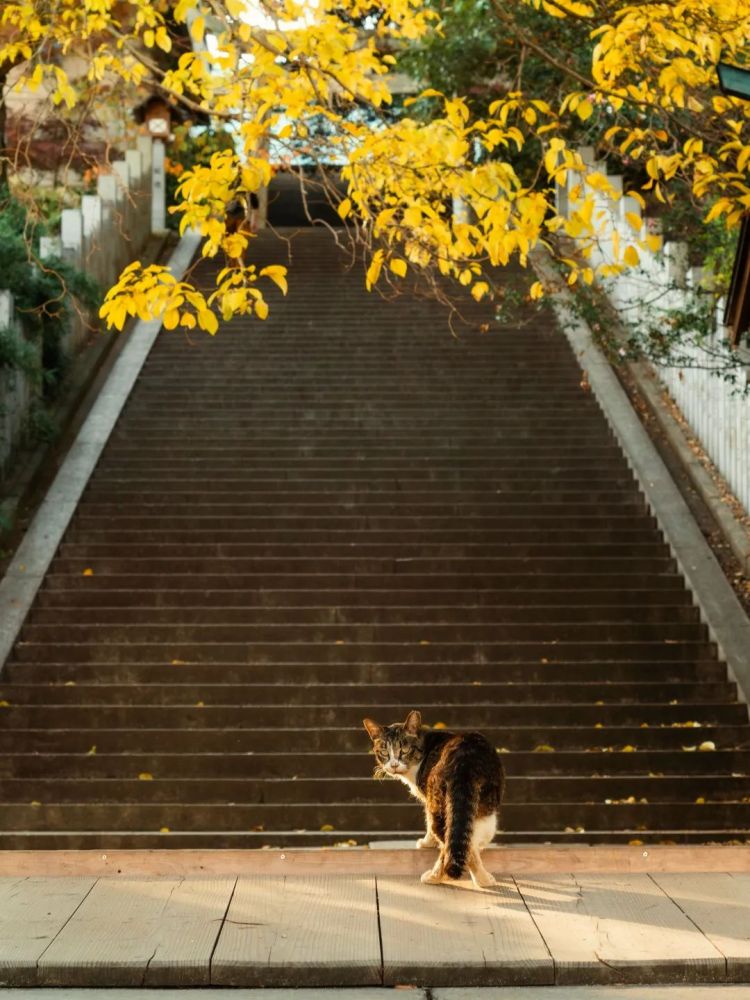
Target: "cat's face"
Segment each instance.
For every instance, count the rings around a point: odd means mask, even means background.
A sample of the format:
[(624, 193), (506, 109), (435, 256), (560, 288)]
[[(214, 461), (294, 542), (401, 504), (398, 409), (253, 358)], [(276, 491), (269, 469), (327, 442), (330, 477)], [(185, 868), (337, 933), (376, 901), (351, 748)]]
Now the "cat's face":
[(424, 755), (424, 740), (421, 729), (421, 717), (419, 711), (411, 711), (404, 723), (397, 723), (387, 726), (382, 726), (369, 719), (364, 719), (364, 725), (373, 742), (373, 751), (377, 760), (376, 775), (385, 775), (396, 777), (413, 772), (420, 764)]

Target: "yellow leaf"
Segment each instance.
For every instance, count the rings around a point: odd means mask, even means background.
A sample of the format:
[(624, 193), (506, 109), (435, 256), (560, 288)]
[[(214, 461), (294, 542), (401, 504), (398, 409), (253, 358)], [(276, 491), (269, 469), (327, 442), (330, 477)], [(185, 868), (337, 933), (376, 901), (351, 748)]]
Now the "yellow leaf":
[(165, 52), (169, 52), (172, 47), (171, 39), (165, 27), (160, 26), (155, 33), (155, 39), (157, 46)]
[(716, 750), (716, 744), (712, 741), (704, 741), (698, 746), (698, 750), (703, 752), (714, 751)]
[(640, 231), (643, 224), (643, 220), (641, 216), (634, 212), (626, 212), (625, 215), (626, 220), (634, 231)]
[(489, 293), (489, 285), (485, 282), (478, 282), (473, 285), (471, 291), (472, 297), (477, 301), (479, 301)]
[(259, 319), (264, 320), (267, 318), (269, 312), (269, 308), (266, 302), (262, 299), (258, 299), (255, 304), (255, 312)]
[(434, 723), (432, 728), (435, 729), (443, 729), (447, 728), (445, 723), (440, 721), (435, 723)]
[(544, 295), (544, 289), (543, 284), (539, 281), (535, 281), (531, 286), (529, 291), (529, 295), (532, 300), (537, 300), (541, 299)]
[(192, 36), (196, 41), (201, 42), (203, 39), (205, 32), (205, 20), (203, 16), (199, 16), (194, 19), (190, 28), (190, 32)]
[(402, 278), (407, 274), (407, 264), (402, 258), (394, 258), (390, 260), (389, 265), (394, 274)]
[(167, 311), (163, 319), (163, 325), (165, 329), (170, 330), (176, 328), (179, 322), (180, 316), (178, 309), (172, 309)]
[(337, 212), (342, 220), (347, 218), (351, 211), (352, 207), (352, 203), (349, 198), (345, 198), (338, 204), (337, 208)]
[(10, 702), (6, 700), (0, 700), (0, 708), (9, 708), (10, 706)]
[(94, 575), (94, 572), (92, 568), (85, 568), (82, 572), (82, 576), (86, 577), (90, 577)]
[(170, 833), (170, 829), (168, 826), (165, 826), (161, 827), (159, 832), (165, 834), (166, 834)]
[(534, 748), (533, 752), (538, 753), (544, 753), (555, 752), (555, 748), (548, 744), (539, 744)]
[(40, 801), (36, 800), (32, 800), (30, 803), (31, 806), (37, 808), (35, 807), (39, 807), (43, 804)]
[(215, 314), (209, 309), (199, 311), (198, 316), (198, 322), (201, 327), (212, 335), (215, 334), (218, 328), (218, 320)]
[(97, 746), (96, 745), (92, 745), (92, 747), (87, 751), (87, 755), (91, 756), (96, 755), (97, 750)]
[(381, 272), (384, 254), (382, 249), (378, 249), (374, 254), (366, 274), (366, 287), (369, 292), (376, 283)]
[(280, 289), (285, 296), (287, 294), (288, 288), (286, 277), (287, 269), (280, 265), (271, 265), (264, 268), (260, 271), (260, 276), (264, 276), (270, 278)]
[(648, 249), (655, 253), (659, 251), (662, 247), (662, 239), (660, 235), (656, 234), (647, 234), (645, 239)]
[(625, 249), (624, 256), (624, 260), (625, 264), (631, 267), (639, 266), (640, 261), (640, 257), (637, 250), (634, 246), (630, 245)]
[(622, 752), (635, 752), (635, 747), (631, 745), (626, 745), (622, 747)]
[(584, 122), (590, 118), (593, 112), (593, 105), (587, 100), (583, 100), (576, 106), (576, 112), (580, 119)]
[(141, 772), (138, 776), (139, 780), (144, 781), (149, 781), (153, 780), (153, 775), (148, 772)]
[(320, 827), (321, 832), (329, 832), (334, 830), (333, 826), (329, 824), (325, 824)]

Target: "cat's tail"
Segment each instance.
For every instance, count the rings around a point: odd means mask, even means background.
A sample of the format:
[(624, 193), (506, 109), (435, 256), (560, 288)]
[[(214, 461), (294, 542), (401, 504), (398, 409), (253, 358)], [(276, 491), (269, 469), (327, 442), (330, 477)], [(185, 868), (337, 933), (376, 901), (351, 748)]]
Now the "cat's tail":
[(473, 828), (479, 800), (479, 784), (474, 774), (461, 774), (462, 768), (458, 768), (448, 792), (446, 806), (446, 830), (444, 862), (443, 866), (445, 874), (452, 879), (459, 879), (464, 875), (471, 847)]

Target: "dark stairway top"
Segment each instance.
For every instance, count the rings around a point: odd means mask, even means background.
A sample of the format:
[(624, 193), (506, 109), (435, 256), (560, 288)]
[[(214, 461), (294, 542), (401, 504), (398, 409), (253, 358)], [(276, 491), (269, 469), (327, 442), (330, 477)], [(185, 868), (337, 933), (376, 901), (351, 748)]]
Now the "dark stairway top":
[[(491, 307), (468, 302), (469, 325), (452, 337), (443, 307), (412, 296), (391, 304), (365, 291), (362, 270), (347, 270), (327, 230), (304, 229), (293, 240), (289, 299), (271, 293), (268, 321), (233, 320), (215, 336), (162, 332), (80, 504), (0, 685), (0, 847), (217, 847), (365, 842), (419, 831), (421, 811), (398, 782), (373, 782), (363, 715), (390, 722), (419, 707), (427, 723), (482, 729), (503, 753), (509, 780), (500, 841), (743, 840), (750, 825), (749, 722), (656, 526), (561, 333), (548, 312), (529, 312), (519, 329), (491, 324)], [(283, 262), (285, 245), (264, 233), (253, 245), (259, 264)]]

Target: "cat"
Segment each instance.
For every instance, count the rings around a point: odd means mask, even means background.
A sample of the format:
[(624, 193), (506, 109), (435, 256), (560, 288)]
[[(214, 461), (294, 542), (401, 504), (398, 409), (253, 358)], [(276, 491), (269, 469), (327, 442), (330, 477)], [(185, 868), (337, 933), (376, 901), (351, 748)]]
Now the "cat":
[(426, 834), (416, 842), (418, 848), (440, 847), (440, 852), (435, 866), (420, 877), (423, 883), (441, 883), (460, 879), (467, 870), (476, 886), (487, 887), (496, 884), (494, 877), (484, 868), (479, 852), (492, 841), (495, 834), (504, 785), (503, 770), (495, 748), (478, 732), (456, 733), (447, 730), (422, 727), (420, 711), (411, 710), (404, 723), (382, 726), (368, 718), (363, 723), (372, 741), (377, 763), (374, 776), (399, 778), (425, 806)]

